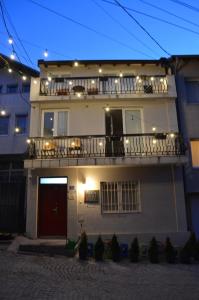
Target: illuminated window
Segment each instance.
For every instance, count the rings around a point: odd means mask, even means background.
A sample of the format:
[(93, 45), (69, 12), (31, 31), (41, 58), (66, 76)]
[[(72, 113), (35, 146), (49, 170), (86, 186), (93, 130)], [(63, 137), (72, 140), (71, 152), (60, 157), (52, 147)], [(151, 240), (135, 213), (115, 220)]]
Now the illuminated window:
[(101, 182), (100, 188), (101, 190), (101, 198), (102, 212), (105, 213), (122, 213), (135, 212), (140, 211), (140, 203), (139, 184), (138, 182), (126, 181), (122, 182)]
[(197, 141), (191, 141), (191, 146), (192, 162), (192, 166), (195, 167), (199, 167), (199, 140), (195, 140)]

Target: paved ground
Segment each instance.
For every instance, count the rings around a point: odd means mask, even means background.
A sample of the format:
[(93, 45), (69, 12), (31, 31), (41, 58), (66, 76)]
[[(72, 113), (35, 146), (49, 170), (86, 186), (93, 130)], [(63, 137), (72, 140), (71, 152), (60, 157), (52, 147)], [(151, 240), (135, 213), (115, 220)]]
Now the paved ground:
[(11, 299), (16, 300), (35, 300), (58, 299), (63, 300), (78, 299), (76, 300), (87, 299), (139, 299), (143, 300), (148, 299), (160, 299), (190, 300), (199, 299), (199, 265), (188, 266), (184, 265), (165, 265), (167, 264), (153, 265), (146, 263), (132, 264), (125, 262), (117, 264), (111, 262), (99, 263), (92, 261), (81, 263), (76, 259), (60, 257), (30, 256), (11, 253), (2, 248), (0, 251), (0, 299), (3, 300)]

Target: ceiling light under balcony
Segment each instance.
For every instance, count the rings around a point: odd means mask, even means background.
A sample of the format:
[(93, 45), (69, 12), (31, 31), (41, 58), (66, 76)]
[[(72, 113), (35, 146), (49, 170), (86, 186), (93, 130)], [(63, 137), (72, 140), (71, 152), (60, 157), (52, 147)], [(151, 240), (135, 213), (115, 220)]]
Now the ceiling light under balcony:
[(47, 85), (48, 87), (49, 83), (48, 80), (47, 82), (46, 80), (45, 85)]
[(156, 131), (156, 127), (152, 127), (152, 131), (155, 132)]
[(175, 137), (175, 134), (174, 133), (170, 133), (170, 137), (173, 138)]
[(102, 69), (100, 67), (98, 71), (100, 72), (98, 73), (102, 73)]
[(160, 78), (160, 82), (164, 82), (164, 79), (162, 78)]
[(32, 142), (30, 141), (32, 140), (28, 139), (26, 140), (27, 144), (30, 144)]

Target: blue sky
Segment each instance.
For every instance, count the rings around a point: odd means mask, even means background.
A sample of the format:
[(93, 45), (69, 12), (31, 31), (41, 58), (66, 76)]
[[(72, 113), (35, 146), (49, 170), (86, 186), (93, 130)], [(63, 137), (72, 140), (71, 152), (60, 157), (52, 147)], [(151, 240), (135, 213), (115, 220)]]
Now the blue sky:
[[(81, 59), (151, 59), (167, 56), (138, 26), (132, 19), (119, 8), (101, 0), (59, 0), (55, 1), (51, 0), (34, 0), (37, 2), (93, 29), (101, 33), (102, 35), (97, 34), (80, 26), (47, 11), (39, 7), (27, 0), (4, 0), (4, 4), (21, 39), (35, 66), (37, 65), (37, 60), (43, 58), (43, 50), (48, 49), (49, 53), (48, 60)], [(198, 8), (198, 12), (189, 9), (179, 5), (171, 0), (121, 0), (122, 5), (188, 28), (197, 32), (192, 33), (169, 25), (136, 13), (131, 11), (132, 15), (140, 22), (161, 45), (165, 49), (171, 54), (199, 54), (199, 0), (181, 0)], [(0, 52), (9, 55), (12, 48), (8, 45), (6, 32), (1, 17), (0, 22)], [(196, 23), (196, 25), (190, 24), (169, 15), (147, 5), (143, 1), (156, 5), (190, 21)], [(22, 61), (27, 64), (31, 65), (23, 51), (15, 38), (15, 48)], [(6, 19), (9, 30), (14, 37), (14, 33), (8, 19)], [(126, 30), (117, 23), (119, 22)]]

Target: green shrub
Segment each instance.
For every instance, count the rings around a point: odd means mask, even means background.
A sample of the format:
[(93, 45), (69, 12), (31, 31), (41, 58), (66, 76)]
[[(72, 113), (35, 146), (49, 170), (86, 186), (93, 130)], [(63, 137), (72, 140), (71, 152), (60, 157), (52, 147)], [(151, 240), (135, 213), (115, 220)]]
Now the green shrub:
[(172, 244), (169, 238), (167, 237), (165, 245), (165, 258), (168, 263), (174, 264), (176, 261), (176, 259), (177, 253)]
[(115, 263), (116, 262), (120, 261), (120, 247), (118, 242), (117, 239), (116, 235), (114, 234), (111, 241), (111, 253), (112, 259)]
[(181, 249), (180, 254), (180, 262), (186, 264), (190, 264), (191, 262), (191, 255), (190, 248), (187, 242), (184, 247)]
[(151, 263), (159, 263), (159, 253), (158, 244), (154, 236), (150, 242), (149, 248), (148, 251), (148, 256)]
[(137, 262), (139, 261), (139, 257), (140, 253), (139, 245), (137, 237), (135, 237), (131, 245), (130, 252), (130, 258), (131, 262)]
[(79, 259), (82, 260), (86, 260), (88, 257), (88, 247), (87, 236), (85, 232), (83, 232), (81, 236), (81, 238), (79, 246)]
[(198, 260), (199, 256), (199, 245), (198, 243), (194, 232), (191, 232), (190, 236), (188, 240), (182, 249), (180, 253), (180, 261), (183, 263), (190, 264), (192, 259)]
[(101, 238), (101, 236), (99, 236), (98, 239), (95, 244), (94, 251), (94, 256), (96, 261), (102, 261), (104, 256), (104, 243)]

